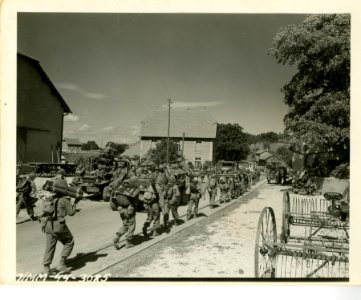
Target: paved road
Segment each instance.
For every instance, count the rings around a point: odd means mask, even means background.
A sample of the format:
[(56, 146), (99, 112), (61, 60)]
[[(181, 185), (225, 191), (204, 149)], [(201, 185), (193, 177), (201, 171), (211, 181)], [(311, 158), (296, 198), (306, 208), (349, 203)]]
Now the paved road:
[[(102, 273), (111, 271), (112, 276), (131, 277), (166, 277), (176, 276), (187, 277), (195, 274), (186, 272), (181, 266), (185, 264), (184, 260), (188, 260), (188, 264), (192, 265), (191, 256), (203, 267), (196, 272), (195, 276), (234, 276), (228, 264), (221, 258), (226, 254), (225, 250), (254, 243), (254, 222), (257, 222), (257, 215), (263, 205), (270, 205), (274, 202), (281, 202), (281, 196), (280, 187), (264, 185), (256, 194), (249, 195), (213, 210), (209, 210), (207, 199), (201, 202), (203, 216), (186, 222), (182, 225), (172, 228), (169, 234), (165, 233), (154, 239), (145, 238), (140, 232), (143, 223), (146, 217), (145, 213), (137, 213), (137, 225), (135, 242), (137, 246), (130, 249), (122, 249), (118, 251), (113, 248), (111, 242), (115, 232), (121, 224), (118, 213), (111, 211), (107, 202), (92, 201), (88, 200), (82, 201), (78, 204), (79, 212), (73, 217), (68, 217), (67, 223), (75, 238), (75, 246), (70, 260), (72, 263), (73, 275)], [(36, 274), (42, 271), (41, 262), (45, 244), (45, 237), (41, 230), (38, 222), (25, 222), (17, 225), (17, 273), (29, 273)], [(161, 247), (164, 243), (180, 245), (184, 242), (191, 242), (193, 248), (197, 248), (196, 252), (182, 252), (181, 257), (177, 255), (170, 255), (169, 260), (173, 267), (159, 268), (153, 268), (160, 265), (156, 258), (163, 252), (154, 251), (155, 247)], [(224, 270), (211, 273), (204, 258), (212, 255), (207, 255), (218, 248), (216, 257), (222, 262), (215, 265), (224, 264)], [(239, 215), (232, 222), (222, 221), (222, 217), (227, 209)], [(242, 234), (230, 242), (226, 242), (226, 238), (232, 237), (233, 232), (242, 232), (248, 228), (248, 235)], [(212, 250), (205, 237), (221, 241), (219, 245)], [(58, 261), (62, 246), (59, 243), (54, 260), (55, 265)], [(122, 271), (118, 270), (119, 266), (125, 263), (129, 266)], [(184, 215), (187, 207), (180, 207), (179, 212)], [(222, 222), (233, 223), (233, 227), (228, 227)], [(241, 271), (237, 270), (238, 275), (247, 272), (240, 267)], [(205, 233), (204, 225), (210, 231)], [(185, 251), (189, 248), (186, 244), (183, 250)], [(186, 229), (193, 227), (188, 234)], [(115, 263), (110, 270), (106, 268)], [(154, 274), (149, 270), (158, 270)], [(150, 265), (148, 270), (142, 269)], [(150, 259), (143, 260), (150, 255)], [(128, 264), (133, 261), (133, 266)], [(119, 261), (123, 263), (115, 264)], [(257, 204), (254, 208), (253, 203)], [(230, 207), (225, 210), (226, 206)], [(165, 254), (169, 254), (166, 250)]]

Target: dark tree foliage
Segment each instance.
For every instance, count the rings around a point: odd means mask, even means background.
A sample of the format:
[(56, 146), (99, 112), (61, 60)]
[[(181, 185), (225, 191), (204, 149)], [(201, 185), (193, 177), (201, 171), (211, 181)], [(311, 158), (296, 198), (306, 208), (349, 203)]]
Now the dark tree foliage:
[(123, 153), (128, 147), (128, 144), (116, 143), (109, 141), (108, 143), (107, 141), (106, 147), (109, 147), (115, 150), (115, 155), (119, 155)]
[[(156, 164), (157, 165), (166, 163), (167, 141), (167, 139), (163, 139), (158, 143), (157, 143), (155, 148), (151, 149), (147, 152), (146, 159)], [(169, 141), (169, 162), (172, 163), (176, 163), (178, 157), (179, 158), (180, 157), (178, 149), (178, 143), (171, 139)]]
[(249, 135), (243, 132), (243, 128), (238, 124), (218, 124), (217, 129), (217, 134), (215, 144), (215, 155), (216, 161), (221, 160), (238, 161), (246, 158), (249, 153), (249, 149), (248, 145), (249, 141)]
[(280, 141), (281, 140), (287, 140), (287, 136), (285, 134), (281, 133), (276, 133), (272, 131), (270, 132), (262, 133), (255, 135), (249, 134), (247, 133), (249, 143), (259, 143), (257, 142), (266, 143), (275, 143)]
[(299, 25), (291, 25), (280, 29), (274, 39), (270, 53), (276, 58), (279, 63), (297, 66), (297, 71), (289, 83), (283, 87), (284, 101), (289, 107), (289, 111), (284, 119), (286, 133), (290, 135), (293, 148), (301, 152), (312, 152), (333, 151), (342, 156), (347, 160), (350, 146), (350, 21), (350, 14), (334, 14), (330, 15), (310, 15)]
[(85, 150), (95, 150), (99, 149), (99, 147), (96, 143), (95, 141), (88, 141), (87, 143), (83, 143), (82, 146), (82, 148), (80, 149)]
[(292, 152), (285, 146), (281, 146), (276, 150), (276, 154), (282, 158), (286, 163), (288, 166), (292, 166), (292, 162), (293, 152)]

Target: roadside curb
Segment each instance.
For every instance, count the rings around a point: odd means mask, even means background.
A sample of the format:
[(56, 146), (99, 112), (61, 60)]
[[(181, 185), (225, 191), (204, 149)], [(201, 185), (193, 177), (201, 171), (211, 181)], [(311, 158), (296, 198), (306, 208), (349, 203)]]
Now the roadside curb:
[[(108, 269), (113, 267), (118, 264), (130, 257), (137, 254), (170, 237), (196, 224), (205, 220), (209, 217), (218, 213), (235, 204), (239, 204), (239, 201), (243, 198), (247, 196), (261, 186), (266, 183), (266, 179), (262, 179), (258, 183), (251, 187), (251, 189), (236, 199), (231, 200), (230, 202), (224, 203), (220, 206), (211, 210), (209, 208), (209, 214), (203, 217), (193, 218), (184, 222), (182, 225), (176, 226), (172, 226), (172, 230), (167, 234), (162, 234), (143, 243), (136, 246), (136, 248), (126, 249), (122, 249), (119, 251), (124, 251), (124, 256), (117, 261), (113, 263), (108, 265), (92, 274), (93, 275), (100, 275)], [(199, 207), (199, 211), (202, 211), (211, 205), (207, 204)], [(113, 247), (113, 244), (104, 247), (97, 251), (105, 250), (106, 248)], [(142, 235), (142, 231), (134, 235)], [(186, 215), (181, 215), (180, 218), (186, 217)], [(121, 239), (120, 242), (125, 242), (125, 239)], [(80, 261), (83, 258), (79, 258)]]

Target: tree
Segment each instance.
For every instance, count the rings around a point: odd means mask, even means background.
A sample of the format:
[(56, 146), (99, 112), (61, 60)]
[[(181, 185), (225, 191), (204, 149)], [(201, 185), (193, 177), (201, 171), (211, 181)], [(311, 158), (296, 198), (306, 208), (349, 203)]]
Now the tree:
[(82, 148), (80, 149), (85, 150), (95, 150), (99, 149), (99, 147), (96, 143), (95, 141), (88, 141), (87, 143), (83, 143), (82, 146)]
[[(161, 141), (157, 143), (155, 148), (149, 149), (146, 155), (146, 159), (151, 161), (157, 165), (161, 164), (166, 163), (167, 141), (167, 139), (162, 139)], [(180, 156), (178, 153), (178, 143), (170, 139), (169, 142), (169, 162), (171, 163), (175, 163)]]
[(276, 154), (282, 158), (286, 163), (288, 166), (292, 166), (292, 162), (293, 154), (286, 146), (281, 146), (276, 150)]
[(273, 132), (269, 132), (265, 133), (262, 133), (258, 135), (258, 138), (263, 142), (274, 143), (278, 142), (279, 136), (277, 133)]
[(344, 14), (335, 14), (331, 15), (310, 15), (299, 25), (291, 25), (280, 29), (274, 39), (270, 53), (276, 58), (279, 63), (297, 66), (297, 71), (289, 83), (283, 87), (284, 101), (289, 106), (289, 110), (284, 119), (286, 133), (290, 135), (293, 149), (297, 152), (303, 153), (333, 151), (343, 160), (349, 160), (350, 136), (350, 15)]
[(218, 124), (217, 129), (217, 133), (215, 143), (215, 153), (216, 161), (220, 160), (224, 160), (237, 161), (246, 158), (249, 153), (248, 141), (248, 134), (244, 133), (242, 127), (238, 124)]
[(116, 156), (117, 154), (117, 156), (121, 154), (128, 148), (128, 144), (116, 143), (109, 141), (108, 143), (107, 141), (106, 147), (108, 147), (112, 148), (116, 151), (115, 154)]

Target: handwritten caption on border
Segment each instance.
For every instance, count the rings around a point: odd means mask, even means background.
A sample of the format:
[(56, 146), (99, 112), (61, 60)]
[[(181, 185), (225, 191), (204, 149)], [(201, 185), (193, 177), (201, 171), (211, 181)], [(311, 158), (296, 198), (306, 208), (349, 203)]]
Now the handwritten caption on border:
[(35, 274), (27, 273), (23, 274), (21, 273), (16, 276), (16, 280), (19, 282), (43, 282), (47, 281), (66, 282), (70, 281), (87, 282), (97, 282), (99, 283), (106, 282), (111, 275), (112, 274), (98, 275), (92, 275), (82, 274), (78, 276), (69, 275), (65, 274), (57, 274), (53, 275), (41, 274)]

